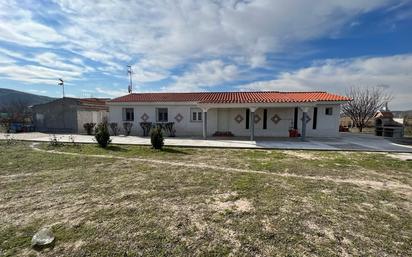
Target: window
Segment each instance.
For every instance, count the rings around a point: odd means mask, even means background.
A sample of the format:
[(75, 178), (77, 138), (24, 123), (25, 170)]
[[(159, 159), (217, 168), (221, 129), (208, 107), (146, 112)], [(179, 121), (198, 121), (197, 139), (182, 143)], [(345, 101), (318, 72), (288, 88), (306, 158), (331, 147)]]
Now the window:
[(202, 121), (202, 112), (201, 110), (197, 108), (193, 108), (192, 110), (191, 108), (191, 121)]
[(123, 121), (134, 121), (134, 109), (132, 108), (123, 108)]
[(318, 108), (316, 107), (314, 107), (313, 118), (313, 124), (312, 122), (313, 127), (311, 128), (316, 129), (317, 125), (317, 118)]
[(331, 107), (329, 107), (325, 109), (325, 115), (332, 115), (333, 113), (333, 108)]
[(267, 109), (264, 109), (263, 112), (263, 129), (267, 129)]
[(168, 122), (168, 109), (166, 108), (158, 108), (157, 111), (157, 121), (160, 122)]

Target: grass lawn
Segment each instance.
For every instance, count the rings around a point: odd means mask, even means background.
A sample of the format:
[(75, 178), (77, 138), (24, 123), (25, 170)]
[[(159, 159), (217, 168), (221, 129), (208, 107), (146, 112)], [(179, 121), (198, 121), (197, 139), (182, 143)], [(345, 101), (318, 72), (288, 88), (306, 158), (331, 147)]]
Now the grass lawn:
[[(44, 151), (32, 150), (29, 143), (6, 144), (0, 140), (0, 256), (227, 256), (367, 256), (412, 256), (412, 162), (393, 159), (383, 154), (331, 152), (169, 148), (159, 152), (148, 147), (130, 146), (111, 146), (106, 150), (90, 145), (50, 147), (46, 144), (36, 145)], [(31, 236), (42, 226), (51, 226), (56, 238), (55, 247), (38, 252), (30, 248)], [(67, 153), (61, 154), (46, 152), (50, 150)]]

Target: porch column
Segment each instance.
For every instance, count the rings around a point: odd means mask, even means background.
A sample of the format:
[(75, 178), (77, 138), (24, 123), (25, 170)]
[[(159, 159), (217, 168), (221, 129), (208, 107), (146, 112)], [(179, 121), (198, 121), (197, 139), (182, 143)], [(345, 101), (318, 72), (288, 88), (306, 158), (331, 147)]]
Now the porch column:
[(207, 113), (208, 109), (206, 108), (204, 108), (202, 109), (203, 113), (203, 120), (202, 118), (203, 124), (203, 139), (207, 139)]
[(254, 141), (254, 136), (255, 138), (254, 131), (254, 118), (255, 112), (257, 108), (255, 107), (251, 107), (249, 108), (250, 110), (250, 140), (253, 141)]
[(308, 115), (307, 113), (309, 109), (309, 107), (304, 107), (300, 108), (302, 109), (302, 129), (301, 140), (304, 141), (305, 141), (306, 133), (306, 126)]

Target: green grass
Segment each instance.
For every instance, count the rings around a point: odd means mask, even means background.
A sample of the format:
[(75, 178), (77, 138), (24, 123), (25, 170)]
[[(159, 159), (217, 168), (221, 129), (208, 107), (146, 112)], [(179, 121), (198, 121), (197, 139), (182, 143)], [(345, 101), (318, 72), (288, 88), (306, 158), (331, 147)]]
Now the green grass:
[[(381, 154), (346, 153), (332, 152), (170, 148), (160, 151), (141, 146), (114, 146), (103, 150), (93, 145), (67, 146), (50, 148), (46, 144), (38, 146), (44, 149), (84, 154), (80, 156), (62, 155), (33, 151), (26, 142), (14, 145), (0, 145), (0, 252), (5, 256), (37, 256), (37, 252), (30, 248), (30, 238), (40, 226), (51, 226), (57, 239), (54, 248), (42, 250), (41, 256), (227, 256), (336, 256), (348, 255), (363, 256), (411, 256), (412, 224), (411, 204), (412, 162), (396, 160)], [(92, 154), (165, 161), (165, 163), (142, 162), (131, 159), (101, 158), (86, 156)], [(390, 183), (386, 188), (354, 183), (364, 180)], [(210, 165), (202, 167), (170, 166), (169, 162)], [(242, 168), (246, 172), (228, 171), (209, 166)], [(330, 180), (307, 179), (308, 175)], [(265, 171), (267, 173), (252, 173), (247, 170)], [(404, 187), (390, 187), (391, 183)], [(340, 182), (343, 178), (353, 182)], [(276, 175), (289, 174), (296, 177)]]

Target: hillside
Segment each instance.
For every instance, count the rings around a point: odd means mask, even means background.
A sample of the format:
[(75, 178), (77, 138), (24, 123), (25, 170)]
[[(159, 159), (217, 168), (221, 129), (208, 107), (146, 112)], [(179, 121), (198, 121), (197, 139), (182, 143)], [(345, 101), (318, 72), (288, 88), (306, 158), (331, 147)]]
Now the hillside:
[(27, 93), (9, 89), (1, 88), (0, 89), (0, 109), (4, 108), (8, 108), (9, 106), (14, 105), (17, 103), (25, 104), (23, 105), (27, 106), (44, 103), (54, 100), (54, 98)]

